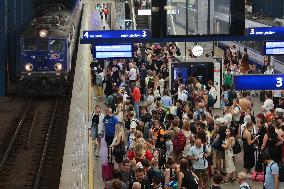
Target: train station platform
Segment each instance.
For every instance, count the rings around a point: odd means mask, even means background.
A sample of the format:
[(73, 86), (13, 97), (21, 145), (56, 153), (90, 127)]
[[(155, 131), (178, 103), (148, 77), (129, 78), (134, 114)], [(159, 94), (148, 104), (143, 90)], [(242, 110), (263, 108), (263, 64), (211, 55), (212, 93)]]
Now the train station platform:
[[(102, 178), (102, 165), (107, 159), (107, 150), (105, 141), (103, 138), (100, 157), (95, 157), (94, 154), (93, 142), (90, 136), (91, 113), (96, 105), (100, 105), (102, 107), (102, 111), (105, 112), (106, 107), (105, 107), (103, 98), (97, 99), (95, 98), (94, 89), (91, 84), (90, 63), (92, 60), (92, 56), (90, 50), (90, 45), (83, 45), (79, 44), (74, 80), (68, 126), (65, 147), (60, 184), (60, 189), (104, 189), (105, 184)], [(99, 1), (83, 0), (84, 8), (80, 35), (85, 30), (101, 30), (104, 25), (106, 30), (110, 28), (105, 19), (101, 19), (98, 10), (96, 10), (96, 5)], [(259, 100), (259, 97), (254, 97), (253, 101), (254, 105), (253, 110), (258, 113), (261, 108), (262, 104)], [(241, 167), (243, 163), (242, 153), (236, 157), (237, 172), (245, 170)], [(240, 187), (237, 183), (222, 185), (223, 189), (236, 189)], [(254, 182), (249, 180), (249, 184), (254, 188), (261, 188), (263, 183)], [(221, 109), (215, 109), (213, 114), (221, 114)], [(184, 54), (187, 52), (183, 51), (181, 52)]]
[[(89, 146), (93, 146), (89, 142), (90, 115), (93, 109), (92, 100), (93, 90), (91, 86), (90, 65), (92, 58), (90, 49), (90, 45), (83, 45), (79, 44), (75, 72), (73, 87), (71, 104), (65, 145), (60, 184), (60, 189), (71, 189), (79, 188), (83, 189), (92, 188), (102, 188), (93, 186), (93, 168), (92, 160), (89, 159)], [(80, 38), (84, 30), (102, 30), (104, 25), (106, 29), (110, 29), (105, 19), (101, 19), (99, 12), (96, 8), (97, 3), (103, 3), (103, 2), (87, 0), (84, 0), (80, 3), (84, 4), (80, 35)], [(92, 181), (88, 181), (90, 177)]]

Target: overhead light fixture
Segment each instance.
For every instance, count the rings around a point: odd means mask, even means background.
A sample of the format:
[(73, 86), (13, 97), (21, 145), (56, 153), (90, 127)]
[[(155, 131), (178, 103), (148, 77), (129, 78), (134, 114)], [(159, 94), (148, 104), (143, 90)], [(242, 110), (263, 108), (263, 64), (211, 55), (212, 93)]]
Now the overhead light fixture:
[(46, 29), (42, 29), (39, 31), (39, 35), (41, 38), (45, 38), (48, 34), (48, 30)]
[(203, 53), (203, 47), (198, 45), (194, 47), (193, 46), (192, 52), (194, 56), (198, 57), (202, 55)]

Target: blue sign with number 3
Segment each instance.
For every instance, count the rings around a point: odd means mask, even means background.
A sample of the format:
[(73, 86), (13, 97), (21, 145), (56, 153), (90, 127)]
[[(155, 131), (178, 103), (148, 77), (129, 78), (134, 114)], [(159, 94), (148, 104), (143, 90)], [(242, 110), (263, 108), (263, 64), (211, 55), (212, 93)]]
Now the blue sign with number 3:
[(234, 86), (235, 90), (282, 90), (284, 89), (283, 85), (284, 75), (238, 75), (234, 77)]

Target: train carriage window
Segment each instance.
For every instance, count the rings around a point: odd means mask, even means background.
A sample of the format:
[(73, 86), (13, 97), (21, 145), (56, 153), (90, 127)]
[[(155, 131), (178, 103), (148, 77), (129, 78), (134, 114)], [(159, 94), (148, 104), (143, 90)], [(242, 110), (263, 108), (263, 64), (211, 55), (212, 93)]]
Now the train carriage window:
[(51, 40), (50, 43), (50, 50), (53, 51), (64, 51), (64, 41), (62, 40)]
[(45, 51), (49, 50), (48, 49), (48, 41), (38, 41), (38, 50)]
[(32, 51), (36, 50), (36, 44), (34, 40), (27, 40), (23, 42), (23, 50), (28, 50)]

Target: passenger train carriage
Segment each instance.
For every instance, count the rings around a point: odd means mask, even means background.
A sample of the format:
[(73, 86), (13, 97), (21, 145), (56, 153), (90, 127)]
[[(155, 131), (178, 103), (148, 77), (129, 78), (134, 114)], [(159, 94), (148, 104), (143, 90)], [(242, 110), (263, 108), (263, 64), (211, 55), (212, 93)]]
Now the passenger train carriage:
[(77, 39), (77, 27), (79, 23), (81, 10), (81, 6), (78, 2), (73, 11), (65, 10), (62, 5), (58, 5), (50, 6), (46, 9), (46, 13), (41, 16), (34, 18), (29, 26), (25, 29), (21, 35), (20, 42), (21, 49), (20, 50), (21, 55), (20, 62), (21, 66), (20, 77), (26, 89), (34, 94), (45, 95), (45, 94), (52, 95), (62, 94), (67, 89), (68, 83), (68, 79), (70, 74), (72, 57)]

